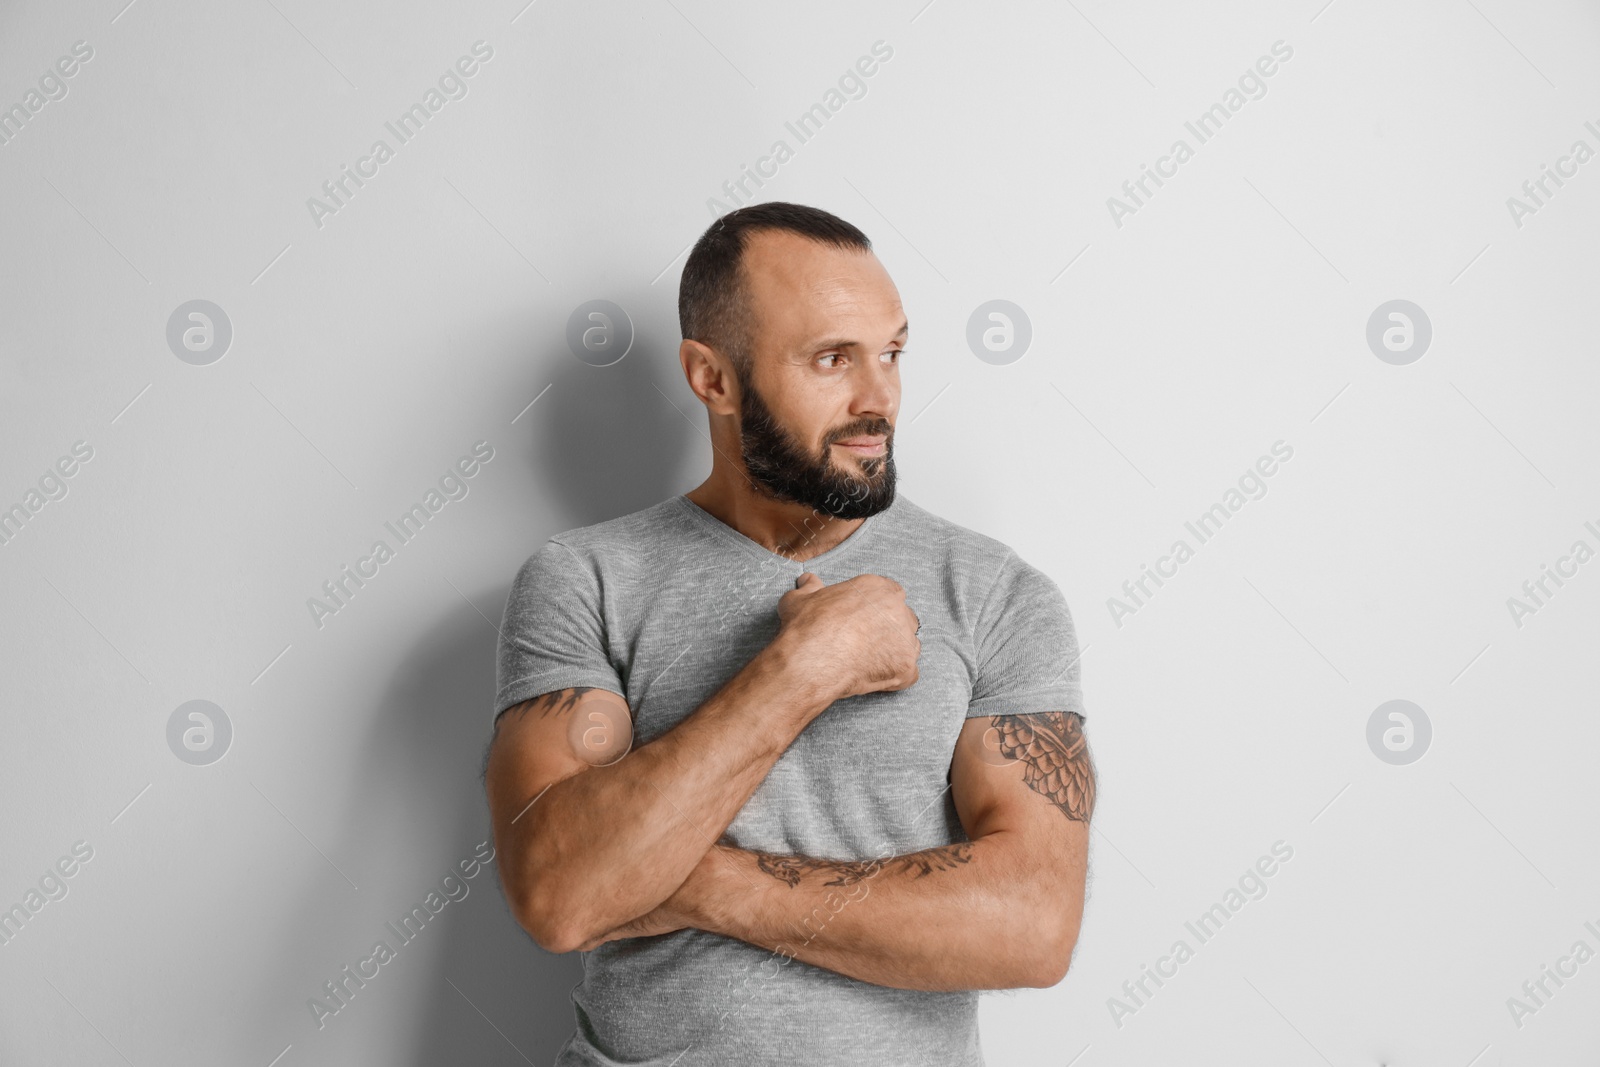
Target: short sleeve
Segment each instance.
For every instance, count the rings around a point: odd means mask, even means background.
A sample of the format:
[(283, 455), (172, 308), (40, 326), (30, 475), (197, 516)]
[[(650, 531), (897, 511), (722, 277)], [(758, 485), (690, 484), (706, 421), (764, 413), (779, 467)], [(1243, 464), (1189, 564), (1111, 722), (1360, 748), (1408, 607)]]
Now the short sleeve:
[(1083, 705), (1075, 628), (1066, 601), (1052, 578), (1011, 552), (979, 611), (973, 636), (976, 670), (966, 717), (1053, 711), (1073, 712), (1087, 718)]
[(552, 539), (522, 565), (516, 576), (504, 611), (497, 656), (497, 686), (493, 719), (509, 707), (541, 694), (571, 687), (599, 687), (626, 696), (618, 672), (609, 659), (599, 583), (589, 564), (564, 544)]

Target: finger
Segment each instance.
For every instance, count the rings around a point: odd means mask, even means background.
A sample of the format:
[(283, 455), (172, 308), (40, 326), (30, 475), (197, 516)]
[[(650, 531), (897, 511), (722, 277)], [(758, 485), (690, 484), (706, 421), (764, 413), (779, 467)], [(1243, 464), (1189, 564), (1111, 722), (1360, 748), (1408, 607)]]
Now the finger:
[(795, 586), (796, 589), (805, 589), (813, 587), (819, 587), (825, 584), (819, 576), (813, 572), (804, 572), (796, 579)]

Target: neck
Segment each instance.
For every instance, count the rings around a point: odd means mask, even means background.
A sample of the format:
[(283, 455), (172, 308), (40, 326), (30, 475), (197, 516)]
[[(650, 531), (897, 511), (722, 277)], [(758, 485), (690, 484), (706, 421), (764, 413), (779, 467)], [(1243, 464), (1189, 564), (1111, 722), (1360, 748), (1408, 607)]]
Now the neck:
[(711, 477), (686, 495), (691, 501), (734, 530), (772, 552), (802, 562), (826, 552), (848, 538), (865, 520), (835, 518), (803, 504), (777, 500), (758, 492), (743, 470), (732, 471), (722, 464), (715, 464)]

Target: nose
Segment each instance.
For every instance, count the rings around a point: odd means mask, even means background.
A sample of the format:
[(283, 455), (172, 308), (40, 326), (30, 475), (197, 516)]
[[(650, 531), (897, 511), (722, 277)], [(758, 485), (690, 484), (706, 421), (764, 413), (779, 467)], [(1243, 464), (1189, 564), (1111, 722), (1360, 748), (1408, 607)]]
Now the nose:
[(900, 399), (900, 386), (897, 364), (874, 358), (858, 364), (858, 372), (854, 377), (854, 393), (852, 399), (851, 414), (860, 418), (880, 417), (892, 423), (898, 410)]

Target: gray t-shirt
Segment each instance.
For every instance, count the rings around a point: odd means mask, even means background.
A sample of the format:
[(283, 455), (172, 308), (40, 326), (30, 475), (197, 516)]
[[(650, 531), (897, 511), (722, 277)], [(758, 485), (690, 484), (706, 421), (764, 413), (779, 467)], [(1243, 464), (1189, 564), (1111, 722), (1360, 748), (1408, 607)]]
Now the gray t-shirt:
[[(866, 519), (846, 540), (802, 563), (768, 551), (680, 495), (629, 515), (554, 536), (520, 568), (507, 602), (499, 648), (495, 713), (542, 693), (584, 685), (623, 695), (634, 717), (635, 746), (648, 743), (687, 717), (771, 641), (778, 629), (777, 600), (805, 570), (832, 584), (866, 572), (900, 582), (921, 624), (919, 678), (908, 690), (859, 695), (835, 703), (806, 727), (742, 808), (722, 840), (737, 847), (839, 860), (879, 859), (966, 840), (949, 791), (949, 768), (964, 718), (993, 714), (1083, 712), (1075, 632), (1067, 604), (1053, 581), (1000, 542), (937, 517), (899, 494), (890, 508)], [(558, 1054), (556, 1065), (731, 1067), (770, 1064), (972, 1067), (983, 1064), (977, 1030), (978, 992), (924, 992), (873, 985), (729, 938), (693, 930), (610, 942), (582, 955), (585, 975), (572, 994), (578, 1029)]]

